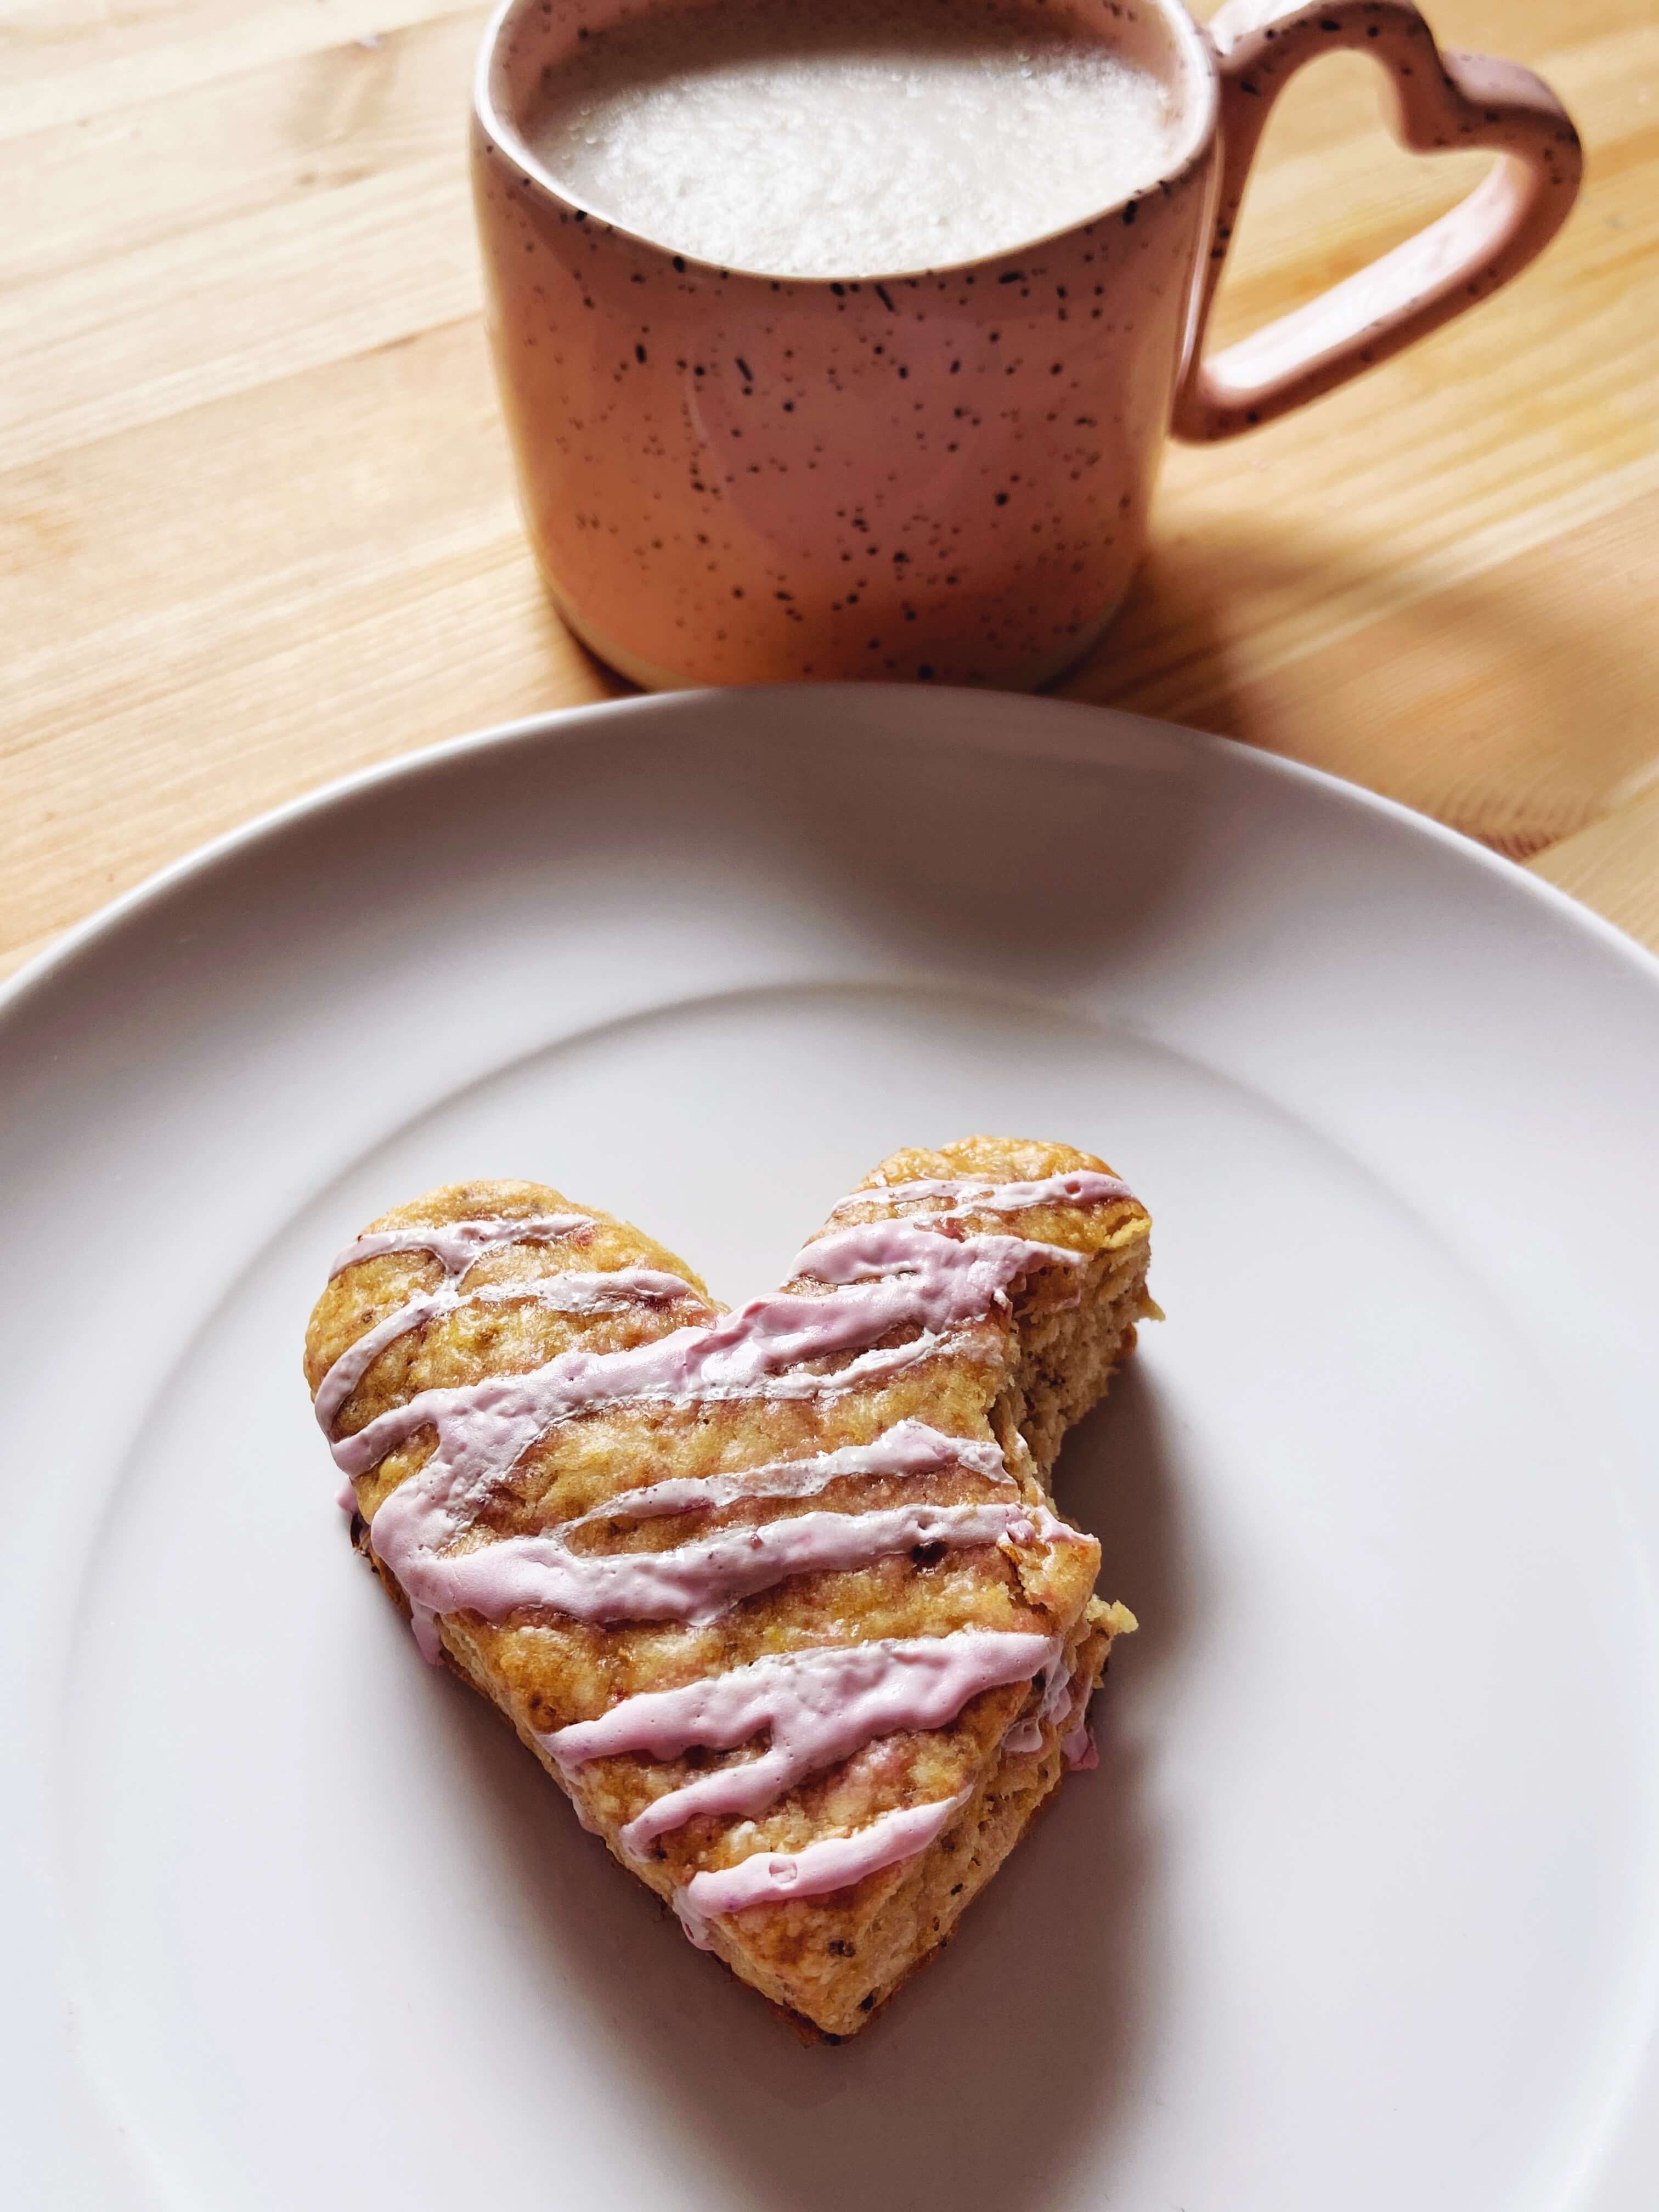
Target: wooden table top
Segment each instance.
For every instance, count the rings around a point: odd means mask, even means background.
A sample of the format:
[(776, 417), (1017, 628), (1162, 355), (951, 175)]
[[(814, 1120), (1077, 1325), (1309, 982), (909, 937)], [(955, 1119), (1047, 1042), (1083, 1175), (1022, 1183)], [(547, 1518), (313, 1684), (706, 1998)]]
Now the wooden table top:
[[(430, 0), (157, 0), (118, 10), (78, 0), (0, 0), (0, 627), (9, 703), (0, 733), (0, 972), (146, 873), (252, 814), (343, 772), (467, 729), (623, 690), (564, 633), (543, 597), (520, 532), (483, 336), (463, 147), (468, 82), (484, 10)], [(1489, 306), (1307, 412), (1231, 446), (1171, 451), (1145, 570), (1119, 625), (1061, 691), (1185, 721), (1313, 763), (1393, 795), (1540, 869), (1656, 947), (1659, 938), (1659, 20), (1651, 0), (1429, 0), (1442, 41), (1521, 58), (1555, 84), (1586, 137), (1589, 178), (1577, 211), (1547, 258)], [(1383, 134), (1370, 65), (1342, 56), (1307, 73), (1275, 117), (1218, 330), (1224, 340), (1357, 266), (1467, 189), (1479, 156), (1412, 162)]]

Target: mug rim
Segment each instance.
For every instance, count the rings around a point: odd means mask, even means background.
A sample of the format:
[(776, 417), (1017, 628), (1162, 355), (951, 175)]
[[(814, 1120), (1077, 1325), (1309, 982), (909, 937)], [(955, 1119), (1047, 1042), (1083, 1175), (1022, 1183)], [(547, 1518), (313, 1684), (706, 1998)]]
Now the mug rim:
[(1218, 128), (1219, 75), (1213, 42), (1182, 0), (1139, 0), (1139, 4), (1153, 9), (1172, 29), (1195, 71), (1199, 93), (1196, 131), (1180, 159), (1141, 186), (1065, 223), (1008, 246), (957, 260), (895, 270), (842, 271), (830, 275), (808, 275), (711, 261), (621, 222), (580, 198), (544, 165), (495, 97), (492, 78), (502, 35), (519, 17), (540, 11), (541, 0), (499, 0), (482, 34), (473, 76), (472, 111), (474, 122), (495, 149), (518, 168), (524, 179), (560, 206), (589, 218), (643, 248), (714, 276), (823, 290), (866, 283), (901, 283), (964, 274), (1040, 249), (1103, 222), (1159, 191), (1168, 193), (1202, 167), (1213, 149)]

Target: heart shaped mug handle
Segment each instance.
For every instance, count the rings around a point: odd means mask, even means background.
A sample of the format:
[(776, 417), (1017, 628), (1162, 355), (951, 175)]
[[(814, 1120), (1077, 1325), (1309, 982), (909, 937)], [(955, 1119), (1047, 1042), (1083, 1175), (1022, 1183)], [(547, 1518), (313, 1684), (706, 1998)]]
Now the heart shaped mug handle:
[[(1578, 134), (1554, 93), (1528, 70), (1504, 59), (1441, 52), (1419, 9), (1405, 0), (1232, 0), (1210, 22), (1219, 72), (1220, 179), (1209, 258), (1199, 282), (1188, 356), (1176, 399), (1175, 434), (1198, 442), (1231, 436), (1276, 417), (1387, 359), (1510, 281), (1544, 248), (1565, 220), (1577, 193), (1583, 167)], [(1346, 49), (1370, 53), (1389, 74), (1394, 135), (1414, 152), (1489, 148), (1499, 155), (1491, 173), (1456, 208), (1355, 274), (1213, 357), (1203, 352), (1204, 336), (1261, 137), (1276, 98), (1299, 69), (1320, 55)]]

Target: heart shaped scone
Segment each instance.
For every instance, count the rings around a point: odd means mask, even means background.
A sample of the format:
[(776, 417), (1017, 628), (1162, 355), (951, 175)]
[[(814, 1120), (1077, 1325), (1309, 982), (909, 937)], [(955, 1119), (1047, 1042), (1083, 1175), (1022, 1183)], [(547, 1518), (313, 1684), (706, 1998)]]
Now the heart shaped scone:
[(835, 2038), (851, 2034), (941, 1941), (1070, 1765), (1092, 1764), (1085, 1710), (1127, 1611), (1093, 1597), (1099, 1547), (1054, 1513), (1048, 1478), (1066, 1427), (1097, 1401), (1146, 1314), (1150, 1217), (1101, 1161), (1058, 1146), (981, 1138), (888, 1158), (796, 1257), (784, 1288), (726, 1313), (679, 1260), (623, 1222), (526, 1182), (452, 1185), (382, 1218), (343, 1253), (309, 1322), (305, 1367), (361, 1547), (410, 1618), (427, 1656), (445, 1659), (499, 1707), (621, 1862), (674, 1906), (688, 1934), (778, 2005)]

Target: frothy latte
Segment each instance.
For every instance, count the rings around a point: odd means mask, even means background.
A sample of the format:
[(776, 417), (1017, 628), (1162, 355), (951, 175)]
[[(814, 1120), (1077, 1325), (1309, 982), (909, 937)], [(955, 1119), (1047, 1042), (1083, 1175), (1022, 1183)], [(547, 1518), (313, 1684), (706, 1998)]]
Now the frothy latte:
[(1014, 249), (1128, 198), (1166, 173), (1177, 152), (1168, 94), (1154, 75), (1058, 10), (949, 0), (724, 0), (721, 5), (646, 13), (592, 33), (548, 72), (525, 126), (538, 158), (551, 176), (593, 211), (681, 252), (726, 266), (796, 276), (872, 276), (939, 266)]

